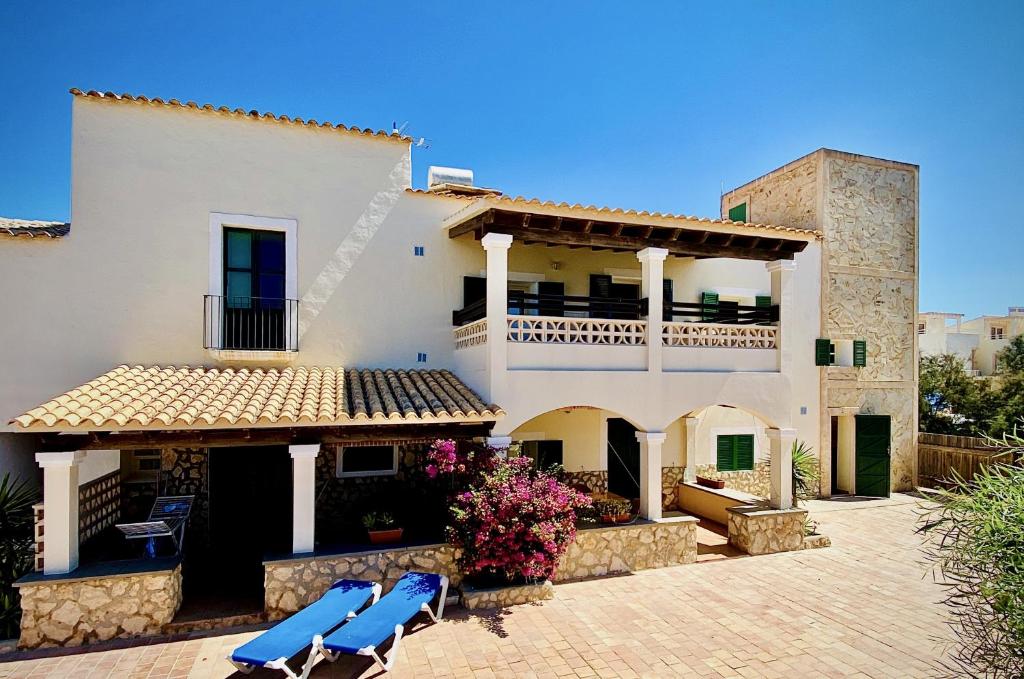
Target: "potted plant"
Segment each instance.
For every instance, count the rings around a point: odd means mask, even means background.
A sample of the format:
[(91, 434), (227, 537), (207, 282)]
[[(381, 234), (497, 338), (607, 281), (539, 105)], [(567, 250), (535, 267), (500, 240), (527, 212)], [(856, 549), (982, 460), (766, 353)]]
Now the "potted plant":
[(714, 489), (725, 489), (725, 481), (721, 479), (714, 479), (698, 475), (696, 478), (698, 485)]
[(400, 541), (403, 534), (403, 528), (397, 525), (397, 522), (391, 514), (384, 512), (371, 512), (363, 516), (362, 522), (367, 531), (372, 544), (392, 544)]
[(594, 512), (600, 519), (601, 523), (608, 524), (613, 524), (629, 522), (632, 518), (632, 503), (624, 498), (600, 498), (593, 501)]

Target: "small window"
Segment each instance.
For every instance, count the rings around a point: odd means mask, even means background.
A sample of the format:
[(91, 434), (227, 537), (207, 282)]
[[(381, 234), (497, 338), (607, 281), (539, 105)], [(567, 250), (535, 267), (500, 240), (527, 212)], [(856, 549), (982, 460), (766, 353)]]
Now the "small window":
[(728, 211), (728, 219), (732, 221), (741, 222), (747, 222), (747, 206), (746, 202), (744, 202), (732, 207)]
[(1004, 338), (1004, 328), (1000, 327), (991, 327), (990, 338), (993, 340), (1000, 340)]
[(523, 455), (530, 458), (534, 461), (536, 468), (541, 470), (548, 469), (553, 466), (563, 464), (563, 442), (560, 440), (543, 440), (541, 441), (523, 441), (521, 450)]
[(926, 327), (925, 323), (919, 323), (917, 327), (917, 331), (919, 335), (925, 334), (926, 332)]
[(396, 445), (374, 445), (370, 446), (346, 446), (339, 449), (337, 460), (337, 474), (338, 478), (393, 475), (397, 473), (398, 449)]
[(752, 471), (754, 467), (754, 437), (751, 433), (741, 435), (718, 435), (717, 440), (717, 471)]

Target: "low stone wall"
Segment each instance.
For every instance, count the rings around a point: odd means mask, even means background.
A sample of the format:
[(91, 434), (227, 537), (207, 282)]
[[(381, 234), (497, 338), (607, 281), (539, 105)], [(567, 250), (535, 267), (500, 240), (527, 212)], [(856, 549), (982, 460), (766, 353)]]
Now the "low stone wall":
[(655, 523), (645, 522), (628, 525), (584, 529), (577, 532), (576, 540), (568, 549), (560, 563), (554, 580), (562, 581), (598, 577), (611, 574), (632, 572), (638, 570), (694, 563), (697, 556), (696, 517), (680, 517)]
[(60, 646), (77, 646), (88, 642), (159, 634), (163, 626), (171, 621), (181, 605), (181, 567), (177, 566), (171, 570), (102, 577), (61, 580), (45, 580), (18, 583), (22, 610), (20, 648), (34, 648)]
[(804, 528), (807, 511), (803, 509), (776, 510), (758, 506), (729, 507), (728, 527), (729, 543), (751, 555), (756, 555), (804, 549)]
[(572, 484), (586, 486), (593, 493), (605, 493), (608, 489), (608, 472), (605, 470), (581, 470), (579, 471), (569, 471), (565, 472), (566, 482)]
[(663, 510), (671, 510), (677, 508), (677, 494), (676, 487), (683, 482), (685, 475), (685, 467), (662, 467), (662, 506)]
[(554, 590), (551, 580), (540, 583), (489, 589), (478, 589), (468, 586), (463, 587), (460, 597), (460, 601), (464, 607), (471, 610), (485, 608), (500, 608), (552, 599), (554, 595)]
[(755, 463), (753, 471), (718, 471), (716, 465), (701, 465), (696, 468), (696, 474), (700, 476), (713, 479), (724, 480), (728, 488), (751, 494), (759, 497), (766, 498), (770, 495), (770, 463), (766, 461)]
[(337, 579), (348, 578), (381, 582), (386, 594), (403, 574), (413, 570), (448, 575), (452, 587), (461, 584), (461, 575), (456, 565), (457, 550), (450, 544), (431, 545), (289, 559), (265, 562), (265, 610), (270, 620), (280, 619), (318, 600)]

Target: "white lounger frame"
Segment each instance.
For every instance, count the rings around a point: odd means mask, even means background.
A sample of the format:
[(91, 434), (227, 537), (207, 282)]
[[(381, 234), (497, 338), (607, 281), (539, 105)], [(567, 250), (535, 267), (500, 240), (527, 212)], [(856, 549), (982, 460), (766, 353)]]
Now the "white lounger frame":
[[(394, 632), (394, 639), (386, 663), (376, 651), (376, 646), (367, 646), (359, 649), (356, 654), (370, 657), (386, 672), (390, 671), (394, 664), (404, 632), (404, 624), (396, 624)], [(446, 600), (449, 581), (447, 576), (441, 575), (441, 589), (436, 613), (430, 609), (429, 602), (421, 604), (421, 612), (426, 612), (434, 623), (442, 619)], [(312, 652), (318, 651), (330, 662), (336, 661), (341, 654), (340, 652), (332, 653), (323, 647), (323, 636), (317, 635), (314, 639)]]
[[(301, 674), (296, 674), (287, 664), (288, 658), (282, 657), (265, 663), (263, 667), (270, 669), (282, 670), (289, 679), (307, 679), (316, 661), (318, 652), (317, 642), (322, 640), (323, 636), (318, 634), (314, 636), (311, 642), (312, 647), (302, 668)], [(234, 660), (230, 654), (226, 658), (236, 669), (244, 674), (250, 674), (256, 666), (240, 662)], [(382, 592), (382, 586), (378, 583), (372, 583), (372, 600), (370, 605), (377, 604)], [(346, 621), (353, 619), (358, 614), (353, 609), (346, 614)]]

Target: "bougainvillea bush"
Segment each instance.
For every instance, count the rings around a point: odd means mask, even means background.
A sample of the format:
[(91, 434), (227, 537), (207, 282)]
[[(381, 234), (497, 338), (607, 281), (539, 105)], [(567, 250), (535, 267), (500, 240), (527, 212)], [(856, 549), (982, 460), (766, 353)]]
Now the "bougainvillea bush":
[[(523, 457), (502, 459), (492, 455), (478, 475), (453, 495), (448, 536), (451, 543), (461, 548), (460, 566), (470, 579), (482, 584), (541, 581), (554, 575), (559, 560), (575, 537), (576, 510), (590, 506), (589, 498), (557, 480), (552, 474), (534, 469), (531, 459)], [(451, 467), (458, 473), (459, 462), (438, 469), (438, 474)]]

